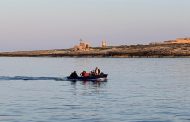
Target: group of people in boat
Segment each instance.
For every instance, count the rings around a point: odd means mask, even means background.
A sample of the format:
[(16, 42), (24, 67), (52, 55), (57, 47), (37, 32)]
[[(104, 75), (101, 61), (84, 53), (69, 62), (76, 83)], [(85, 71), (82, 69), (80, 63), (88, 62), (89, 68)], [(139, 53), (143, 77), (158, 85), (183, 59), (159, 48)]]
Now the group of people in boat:
[[(101, 75), (102, 74), (99, 68), (97, 67), (96, 66), (95, 70), (93, 70), (89, 72), (84, 71), (80, 73), (80, 76), (83, 77), (96, 76)], [(78, 78), (79, 77), (76, 71), (72, 72), (72, 74), (71, 72), (70, 77), (74, 78)]]

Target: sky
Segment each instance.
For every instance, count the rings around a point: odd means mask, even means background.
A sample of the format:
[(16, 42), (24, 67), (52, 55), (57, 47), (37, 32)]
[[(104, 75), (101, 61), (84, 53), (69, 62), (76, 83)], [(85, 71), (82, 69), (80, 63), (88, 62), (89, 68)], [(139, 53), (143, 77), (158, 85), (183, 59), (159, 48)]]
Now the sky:
[(146, 44), (152, 42), (158, 42), (173, 39), (180, 37), (190, 37), (190, 0), (0, 0), (0, 51), (32, 50), (55, 49), (69, 48), (79, 43), (80, 38), (89, 42), (93, 46), (100, 46), (102, 40), (107, 40), (108, 45), (118, 45), (141, 44)]

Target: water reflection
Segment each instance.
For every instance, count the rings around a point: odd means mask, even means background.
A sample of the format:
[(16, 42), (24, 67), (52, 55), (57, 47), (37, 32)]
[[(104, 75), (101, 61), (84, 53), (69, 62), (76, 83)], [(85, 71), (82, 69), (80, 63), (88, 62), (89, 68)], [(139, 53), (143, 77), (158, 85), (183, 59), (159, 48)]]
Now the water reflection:
[(103, 86), (107, 85), (106, 84), (105, 80), (104, 82), (100, 81), (82, 81), (81, 84), (87, 86), (99, 87)]
[(105, 87), (107, 83), (108, 82), (93, 81), (69, 81), (71, 82), (70, 85), (71, 83), (72, 94), (76, 96), (80, 95), (85, 96), (90, 96), (88, 95), (93, 96), (97, 94), (101, 94), (99, 93), (103, 94), (104, 93), (106, 88)]
[(100, 87), (105, 86), (107, 82), (107, 80), (105, 81), (80, 81), (75, 80), (73, 81), (69, 81), (72, 83), (70, 84), (76, 86), (79, 81), (80, 83), (81, 85), (86, 86)]

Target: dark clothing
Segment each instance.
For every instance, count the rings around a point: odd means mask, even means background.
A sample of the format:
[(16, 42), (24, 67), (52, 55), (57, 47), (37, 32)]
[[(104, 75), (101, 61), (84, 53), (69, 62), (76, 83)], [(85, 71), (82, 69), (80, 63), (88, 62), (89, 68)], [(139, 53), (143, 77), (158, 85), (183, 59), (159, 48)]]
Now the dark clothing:
[(100, 74), (100, 69), (98, 69), (98, 74)]
[(73, 78), (78, 78), (78, 76), (76, 72), (72, 72), (74, 73), (71, 73), (70, 77)]

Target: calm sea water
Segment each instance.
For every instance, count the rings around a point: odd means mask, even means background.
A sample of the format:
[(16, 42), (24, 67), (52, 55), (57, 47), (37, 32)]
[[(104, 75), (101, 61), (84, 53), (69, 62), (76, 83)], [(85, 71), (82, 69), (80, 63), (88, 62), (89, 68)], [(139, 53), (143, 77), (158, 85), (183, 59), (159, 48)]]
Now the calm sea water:
[[(190, 122), (190, 59), (186, 58), (179, 58), (147, 59), (139, 58), (135, 59), (111, 58), (0, 58), (0, 121), (5, 122), (123, 122)], [(72, 82), (64, 80), (56, 80), (62, 78), (63, 78), (70, 74), (73, 70), (79, 71), (86, 70), (91, 70), (97, 66), (102, 69), (104, 72), (109, 74), (108, 81), (106, 82), (86, 82), (80, 81), (76, 82)], [(22, 80), (26, 78), (28, 80)]]

